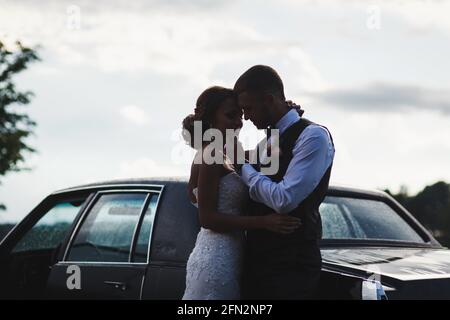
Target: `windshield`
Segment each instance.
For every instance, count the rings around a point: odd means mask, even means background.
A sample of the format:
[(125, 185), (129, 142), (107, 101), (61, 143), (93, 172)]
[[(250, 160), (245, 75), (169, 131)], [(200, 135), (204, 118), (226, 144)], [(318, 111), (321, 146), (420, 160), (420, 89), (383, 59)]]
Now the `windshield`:
[(323, 240), (338, 239), (378, 240), (404, 241), (418, 243), (424, 243), (424, 241), (416, 231), (395, 211), (388, 205), (382, 201), (344, 197), (338, 197), (330, 196), (325, 198), (324, 202), (320, 205), (320, 211), (322, 219), (323, 235)]

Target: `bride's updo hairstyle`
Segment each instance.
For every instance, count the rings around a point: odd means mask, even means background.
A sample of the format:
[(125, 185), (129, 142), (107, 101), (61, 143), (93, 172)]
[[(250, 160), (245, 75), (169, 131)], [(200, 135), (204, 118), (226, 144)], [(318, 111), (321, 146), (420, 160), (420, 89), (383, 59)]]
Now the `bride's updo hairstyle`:
[(195, 109), (193, 114), (186, 116), (182, 122), (182, 135), (187, 144), (194, 148), (194, 143), (195, 139), (194, 134), (194, 121), (201, 121), (202, 125), (202, 138), (205, 131), (211, 128), (211, 122), (213, 121), (216, 111), (223, 102), (229, 98), (235, 99), (235, 95), (232, 89), (225, 88), (220, 86), (214, 86), (207, 89), (201, 93), (197, 100)]

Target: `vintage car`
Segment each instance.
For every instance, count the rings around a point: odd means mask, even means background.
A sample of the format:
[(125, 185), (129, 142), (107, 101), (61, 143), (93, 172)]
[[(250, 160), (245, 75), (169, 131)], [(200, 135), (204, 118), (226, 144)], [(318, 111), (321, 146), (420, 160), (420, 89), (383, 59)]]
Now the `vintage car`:
[[(196, 208), (191, 204), (187, 195), (185, 179), (159, 179), (117, 180), (74, 187), (54, 192), (37, 205), (0, 243), (0, 297), (4, 299), (180, 299), (185, 289), (186, 262), (193, 247), (200, 227)], [(321, 245), (323, 265), (318, 299), (450, 299), (450, 251), (440, 245), (424, 227), (387, 193), (331, 186), (320, 210), (323, 222), (323, 239)]]

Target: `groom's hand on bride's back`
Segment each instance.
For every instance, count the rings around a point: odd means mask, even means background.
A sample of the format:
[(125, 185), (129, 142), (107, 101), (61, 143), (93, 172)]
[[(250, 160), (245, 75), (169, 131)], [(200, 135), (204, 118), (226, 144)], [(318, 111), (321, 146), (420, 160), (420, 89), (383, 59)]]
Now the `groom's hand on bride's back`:
[(262, 216), (263, 222), (263, 227), (269, 231), (282, 234), (289, 234), (293, 232), (301, 226), (301, 221), (299, 218), (291, 216), (284, 214), (277, 213), (273, 213), (268, 215)]

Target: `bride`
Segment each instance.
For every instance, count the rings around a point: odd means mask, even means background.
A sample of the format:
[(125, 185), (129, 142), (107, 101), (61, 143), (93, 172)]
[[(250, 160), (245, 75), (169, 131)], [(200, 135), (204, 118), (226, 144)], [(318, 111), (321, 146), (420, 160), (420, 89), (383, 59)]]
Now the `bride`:
[[(245, 206), (249, 198), (247, 186), (242, 182), (239, 175), (234, 171), (233, 161), (227, 157), (224, 147), (218, 155), (220, 159), (219, 163), (208, 164), (203, 160), (202, 155), (215, 153), (210, 144), (203, 142), (192, 165), (188, 191), (192, 203), (198, 207), (199, 219), (202, 228), (198, 234), (195, 246), (187, 262), (186, 288), (182, 299), (189, 300), (222, 299), (227, 300), (240, 299), (240, 280), (243, 255), (244, 229), (266, 229), (273, 232), (284, 233), (290, 233), (300, 226), (300, 219), (277, 213), (263, 216), (245, 216)], [(194, 148), (194, 121), (202, 121), (202, 138), (204, 132), (211, 128), (219, 130), (224, 138), (226, 129), (236, 130), (242, 128), (242, 110), (238, 107), (233, 90), (217, 86), (206, 89), (199, 97), (196, 104), (195, 113), (187, 116), (183, 121), (183, 137)]]

